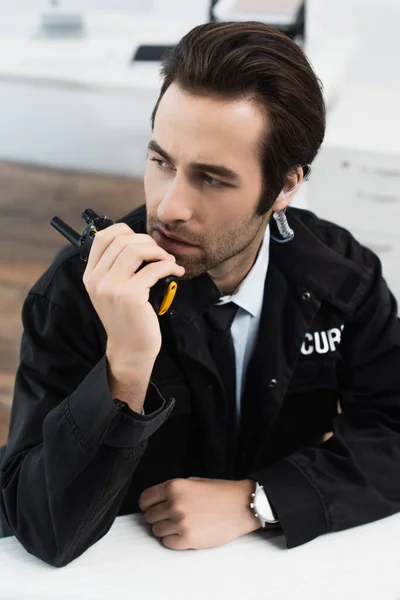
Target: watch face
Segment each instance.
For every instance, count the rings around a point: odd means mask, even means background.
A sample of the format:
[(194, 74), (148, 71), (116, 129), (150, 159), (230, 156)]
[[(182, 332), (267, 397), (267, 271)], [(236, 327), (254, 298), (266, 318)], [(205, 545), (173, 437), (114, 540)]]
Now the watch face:
[(263, 487), (259, 487), (255, 492), (254, 503), (256, 511), (261, 518), (265, 521), (269, 523), (276, 523), (277, 521), (275, 518)]

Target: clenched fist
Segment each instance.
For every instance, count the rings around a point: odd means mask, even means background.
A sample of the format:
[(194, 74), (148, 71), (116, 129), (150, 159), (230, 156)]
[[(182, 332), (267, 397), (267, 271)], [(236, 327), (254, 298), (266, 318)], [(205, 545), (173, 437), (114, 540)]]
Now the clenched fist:
[(249, 506), (251, 494), (254, 490), (254, 482), (250, 480), (232, 481), (191, 477), (187, 479), (174, 479), (149, 488), (142, 493), (139, 500), (139, 507), (145, 514), (146, 521), (151, 525), (153, 534), (161, 539), (166, 547), (177, 550), (198, 549), (221, 546), (261, 527), (260, 521), (255, 517)]

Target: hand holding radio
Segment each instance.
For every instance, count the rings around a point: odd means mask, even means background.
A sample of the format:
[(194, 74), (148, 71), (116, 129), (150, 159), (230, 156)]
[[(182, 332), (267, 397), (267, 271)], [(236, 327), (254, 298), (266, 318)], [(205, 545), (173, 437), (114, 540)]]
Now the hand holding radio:
[[(89, 208), (81, 214), (88, 224), (81, 236), (56, 216), (52, 219), (51, 224), (80, 250), (80, 256), (87, 264), (83, 279), (84, 284), (94, 307), (107, 333), (107, 343), (106, 354), (108, 360), (111, 380), (117, 388), (121, 386), (131, 393), (138, 381), (138, 373), (142, 374), (141, 381), (149, 379), (152, 367), (161, 347), (161, 334), (157, 314), (164, 314), (172, 302), (177, 288), (177, 279), (184, 274), (184, 268), (176, 264), (176, 259), (159, 246), (152, 237), (146, 234), (137, 234), (125, 223), (114, 224), (108, 217), (100, 216)], [(150, 301), (150, 290), (152, 298), (152, 305)]]
[(175, 257), (169, 254), (163, 249), (148, 234), (135, 234), (128, 225), (121, 223), (107, 228), (96, 235), (92, 245), (83, 281), (93, 304), (108, 335), (107, 356), (111, 364), (116, 363), (122, 375), (125, 370), (129, 371), (134, 363), (153, 363), (161, 347), (161, 335), (158, 319), (153, 307), (149, 301), (150, 289), (167, 276), (178, 277), (184, 275), (184, 269), (176, 264)]

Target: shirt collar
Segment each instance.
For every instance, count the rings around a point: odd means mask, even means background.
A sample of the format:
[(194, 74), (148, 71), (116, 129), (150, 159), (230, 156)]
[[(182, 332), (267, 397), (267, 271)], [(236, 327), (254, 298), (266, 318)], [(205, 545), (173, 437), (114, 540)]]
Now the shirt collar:
[(231, 295), (222, 296), (217, 304), (223, 304), (232, 301), (254, 317), (258, 314), (261, 309), (263, 298), (265, 281), (269, 263), (270, 227), (267, 225), (261, 245), (255, 263), (245, 278), (235, 292)]

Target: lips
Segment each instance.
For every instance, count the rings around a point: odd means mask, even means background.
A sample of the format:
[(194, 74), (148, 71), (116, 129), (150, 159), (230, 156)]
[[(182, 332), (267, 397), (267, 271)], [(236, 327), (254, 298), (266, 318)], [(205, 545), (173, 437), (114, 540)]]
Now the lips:
[(164, 231), (161, 229), (157, 228), (156, 231), (157, 231), (170, 240), (185, 244), (188, 245), (193, 246), (196, 245), (189, 242), (188, 242), (182, 238), (179, 237), (172, 234), (168, 234)]

